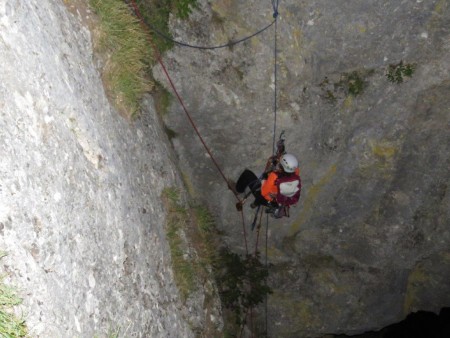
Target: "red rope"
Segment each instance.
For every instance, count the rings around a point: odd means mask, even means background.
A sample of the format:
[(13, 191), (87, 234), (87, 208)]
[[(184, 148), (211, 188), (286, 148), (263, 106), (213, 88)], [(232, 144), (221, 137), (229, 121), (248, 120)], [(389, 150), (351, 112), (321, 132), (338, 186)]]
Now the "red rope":
[[(228, 188), (232, 191), (235, 197), (239, 201), (241, 201), (237, 194), (230, 186), (228, 180), (219, 165), (200, 133), (175, 86), (162, 60), (161, 55), (151, 39), (148, 35), (148, 40), (154, 51), (158, 62), (162, 68), (165, 75), (170, 84), (171, 87), (184, 111), (191, 125), (221, 176), (227, 184)], [(129, 0), (136, 14), (144, 28), (150, 33), (150, 28), (146, 25), (137, 5), (134, 0)], [(248, 254), (248, 246), (247, 235), (243, 210), (240, 210), (241, 216), (243, 231), (246, 254)], [(253, 324), (253, 309), (251, 308), (246, 311), (244, 322), (246, 321), (248, 315), (250, 314), (250, 326), (251, 336), (253, 337), (254, 331)], [(256, 238), (254, 255), (256, 256), (258, 247), (261, 223), (262, 220), (263, 210), (261, 210), (257, 232), (257, 238)], [(242, 337), (244, 325), (242, 326), (240, 336)], [(266, 314), (266, 321), (267, 319), (267, 312)], [(266, 329), (267, 331), (267, 324)]]
[[(160, 65), (161, 66), (166, 77), (169, 82), (171, 87), (184, 111), (190, 123), (202, 144), (209, 155), (213, 163), (224, 180), (227, 184), (228, 187), (232, 192), (237, 200), (241, 201), (239, 197), (235, 191), (231, 188), (229, 182), (209, 148), (200, 133), (189, 112), (186, 107), (171, 78), (162, 60), (161, 54), (153, 42), (149, 35), (147, 38), (153, 49), (157, 60)], [(151, 31), (145, 23), (144, 19), (135, 1), (133, 0), (129, 0), (134, 10), (135, 14), (138, 18), (142, 26), (150, 33)], [(243, 211), (240, 210), (242, 222), (244, 239), (245, 243), (246, 254), (248, 254), (247, 236)]]
[(260, 230), (262, 222), (262, 217), (264, 208), (261, 208), (259, 220), (257, 227), (257, 232), (255, 246), (254, 254), (256, 257), (258, 250), (257, 252), (259, 242)]
[[(183, 100), (177, 90), (164, 64), (162, 60), (161, 55), (151, 39), (148, 38), (153, 48), (158, 62), (162, 68), (171, 87), (184, 111), (190, 123), (202, 144), (209, 155), (212, 161), (229, 188), (230, 188), (228, 180), (219, 165), (200, 133), (190, 114), (185, 105)], [(134, 0), (130, 0), (136, 14), (140, 20), (141, 24), (144, 26), (147, 31), (150, 31), (147, 25), (145, 25), (144, 19), (140, 12), (138, 7)], [(231, 189), (238, 202), (240, 200), (237, 194)]]

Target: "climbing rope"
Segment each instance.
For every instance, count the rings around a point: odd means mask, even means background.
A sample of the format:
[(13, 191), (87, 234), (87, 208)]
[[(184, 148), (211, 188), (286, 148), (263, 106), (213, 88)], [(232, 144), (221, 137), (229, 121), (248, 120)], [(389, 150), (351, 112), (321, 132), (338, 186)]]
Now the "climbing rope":
[[(272, 0), (273, 16), (274, 19), (272, 23), (253, 34), (244, 38), (221, 45), (215, 46), (197, 46), (181, 42), (174, 40), (163, 34), (147, 23), (145, 21), (135, 1), (136, 0), (129, 0), (135, 14), (139, 19), (144, 28), (150, 33), (148, 39), (154, 51), (156, 58), (162, 69), (185, 114), (198, 137), (219, 173), (227, 184), (237, 200), (241, 201), (237, 193), (230, 187), (229, 182), (211, 151), (204, 140), (192, 118), (172, 80), (164, 64), (160, 53), (150, 37), (152, 31), (165, 38), (170, 40), (178, 45), (200, 49), (215, 49), (229, 47), (249, 39), (263, 32), (274, 24), (275, 29), (274, 40), (274, 102), (273, 145), (272, 147), (274, 155), (276, 150), (277, 105), (277, 24), (279, 0)], [(248, 256), (248, 245), (244, 214), (242, 209), (240, 210), (241, 216), (246, 253)], [(254, 254), (256, 257), (257, 253), (261, 223), (264, 208), (260, 214)], [(268, 216), (267, 214), (265, 241), (265, 267), (268, 267), (267, 253), (268, 233)], [(267, 293), (265, 299), (265, 331), (267, 337), (267, 323), (268, 319), (267, 310)], [(253, 327), (253, 312), (251, 308), (245, 315), (244, 324), (245, 322), (250, 311), (250, 326)], [(252, 334), (253, 336), (253, 329), (251, 329)]]
[(276, 138), (277, 116), (277, 61), (277, 30), (278, 4), (278, 0), (272, 0), (272, 4), (274, 12), (273, 16), (275, 20), (274, 47), (274, 105), (273, 103), (274, 108), (274, 112), (273, 135), (273, 147), (272, 145), (273, 152), (272, 154), (274, 155), (276, 151)]
[[(279, 0), (272, 0), (273, 14), (274, 19), (275, 23), (274, 30), (274, 105), (273, 103), (274, 111), (273, 136), (273, 142), (272, 146), (273, 152), (271, 153), (275, 154), (276, 150), (276, 140), (277, 118), (277, 90), (278, 92), (277, 83), (277, 62), (278, 64), (277, 55), (278, 53), (277, 48), (278, 22), (277, 18), (278, 16), (278, 12)], [(265, 268), (268, 269), (268, 231), (269, 219), (268, 214), (266, 218), (265, 249)], [(266, 293), (265, 298), (264, 306), (265, 316), (264, 314), (265, 320), (264, 319), (265, 326), (265, 334), (268, 338), (268, 296)], [(267, 285), (267, 279), (266, 281), (266, 287)]]
[(180, 41), (174, 39), (163, 33), (157, 29), (149, 23), (146, 24), (151, 28), (152, 32), (153, 31), (158, 35), (166, 40), (170, 41), (174, 43), (179, 46), (205, 50), (211, 50), (223, 48), (227, 47), (231, 47), (239, 43), (244, 42), (259, 34), (263, 32), (272, 26), (277, 20), (273, 20), (271, 23), (254, 33), (250, 35), (240, 39), (232, 41), (228, 43), (214, 46), (206, 46), (194, 45)]
[[(169, 83), (179, 102), (182, 107), (185, 114), (198, 137), (211, 159), (216, 168), (221, 176), (227, 184), (237, 200), (240, 201), (240, 199), (236, 192), (230, 187), (229, 182), (214, 156), (201, 135), (189, 112), (173, 82), (167, 70), (163, 61), (160, 53), (156, 46), (153, 42), (149, 34), (148, 40), (152, 47), (154, 51), (156, 58), (162, 69)], [(151, 32), (145, 21), (135, 1), (134, 0), (130, 0), (130, 3), (136, 16), (137, 16), (141, 24), (150, 34)], [(241, 209), (241, 216), (243, 231), (246, 254), (248, 254), (248, 247), (247, 234), (244, 215)]]
[(278, 15), (278, 12), (279, 0), (272, 0), (271, 3), (272, 1), (273, 13), (274, 13), (273, 15), (275, 19)]
[[(266, 270), (268, 267), (268, 231), (269, 217), (267, 214), (266, 221), (266, 227), (265, 246), (265, 264)], [(266, 337), (268, 337), (268, 302), (267, 295), (266, 293), (265, 300), (265, 307), (264, 305), (265, 311), (265, 329)], [(266, 280), (266, 285), (264, 286), (267, 286), (267, 282)]]

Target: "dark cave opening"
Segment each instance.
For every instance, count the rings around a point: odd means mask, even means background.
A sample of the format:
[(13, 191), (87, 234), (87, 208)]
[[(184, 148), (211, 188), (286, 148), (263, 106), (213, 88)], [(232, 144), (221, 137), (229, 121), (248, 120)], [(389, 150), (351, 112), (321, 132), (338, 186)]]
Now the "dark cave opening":
[(334, 338), (345, 338), (349, 337), (354, 338), (450, 338), (450, 307), (445, 307), (437, 314), (432, 312), (422, 311), (411, 313), (402, 321), (398, 323), (392, 324), (378, 331), (368, 332), (362, 334), (349, 336), (347, 335), (335, 335)]

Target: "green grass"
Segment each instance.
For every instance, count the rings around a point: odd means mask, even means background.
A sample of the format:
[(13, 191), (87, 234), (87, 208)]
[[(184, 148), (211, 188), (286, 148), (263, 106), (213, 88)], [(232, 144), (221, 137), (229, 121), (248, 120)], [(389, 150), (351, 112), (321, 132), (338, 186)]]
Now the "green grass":
[[(145, 21), (153, 29), (172, 39), (173, 38), (169, 30), (168, 24), (169, 20), (169, 15), (172, 13), (182, 19), (187, 19), (193, 8), (197, 8), (197, 0), (135, 0)], [(173, 47), (173, 42), (162, 37), (159, 34), (152, 32), (152, 39), (160, 52), (163, 53)]]
[[(251, 255), (241, 255), (231, 252), (228, 248), (224, 247), (215, 224), (215, 220), (208, 208), (202, 204), (187, 205), (181, 203), (180, 192), (174, 188), (166, 188), (161, 194), (166, 206), (167, 216), (166, 235), (170, 246), (174, 279), (184, 302), (196, 288), (196, 283), (203, 282), (207, 279), (214, 280), (217, 286), (222, 305), (225, 324), (222, 333), (229, 332), (231, 337), (240, 332), (245, 320), (245, 315), (249, 309), (254, 307), (262, 302), (267, 294), (271, 293), (271, 289), (265, 284), (268, 277), (268, 269), (260, 262), (259, 258)], [(187, 245), (195, 251), (195, 257), (187, 257)]]
[(214, 219), (212, 215), (206, 207), (202, 205), (201, 205), (194, 208), (197, 219), (198, 228), (199, 228), (201, 234), (205, 240), (207, 240), (209, 235), (214, 231), (215, 227), (215, 223)]
[(148, 37), (147, 33), (140, 23), (132, 14), (129, 8), (124, 2), (116, 0), (90, 0), (90, 5), (93, 9), (100, 19), (100, 32), (99, 36), (100, 54), (109, 56), (104, 69), (104, 82), (108, 93), (115, 105), (122, 114), (130, 118), (139, 112), (141, 100), (144, 94), (152, 88), (152, 83), (149, 78), (150, 66), (153, 61), (153, 56), (151, 47), (148, 42)]
[[(160, 36), (152, 31), (153, 28), (172, 39), (168, 26), (169, 18), (171, 13), (185, 20), (197, 5), (197, 0), (136, 0), (140, 12), (149, 29), (143, 26), (141, 22), (134, 16), (130, 8), (124, 1), (116, 0), (89, 0), (90, 5), (100, 20), (99, 34), (95, 36), (100, 47), (98, 52), (107, 58), (103, 74), (104, 84), (109, 97), (121, 114), (129, 118), (136, 116), (140, 110), (140, 103), (144, 94), (154, 88), (154, 81), (151, 74), (151, 67), (155, 61), (153, 46), (161, 53), (173, 47), (173, 42)], [(162, 115), (167, 111), (171, 98), (170, 94), (166, 91), (159, 96), (156, 103), (158, 112)], [(151, 46), (149, 38), (152, 42)]]
[[(24, 320), (18, 318), (14, 315), (13, 310), (14, 306), (21, 304), (21, 299), (17, 296), (15, 290), (11, 287), (4, 284), (3, 279), (3, 275), (0, 278), (0, 337), (4, 338), (27, 337), (27, 329)], [(0, 253), (0, 259), (5, 256), (5, 253)]]
[(218, 241), (219, 237), (215, 227), (215, 223), (214, 219), (212, 215), (206, 207), (202, 205), (197, 205), (193, 207), (193, 212), (195, 216), (196, 231), (198, 234), (197, 244), (196, 246), (198, 249), (200, 262), (204, 267), (208, 268), (212, 266), (217, 262), (218, 258), (218, 253), (217, 249), (220, 244)]
[(180, 292), (181, 296), (184, 302), (196, 288), (196, 262), (188, 257), (186, 247), (182, 237), (182, 232), (187, 226), (189, 218), (188, 209), (181, 205), (179, 191), (173, 188), (168, 188), (163, 191), (162, 197), (165, 202), (168, 213), (167, 215), (166, 234), (170, 249), (172, 261), (172, 265), (175, 282)]

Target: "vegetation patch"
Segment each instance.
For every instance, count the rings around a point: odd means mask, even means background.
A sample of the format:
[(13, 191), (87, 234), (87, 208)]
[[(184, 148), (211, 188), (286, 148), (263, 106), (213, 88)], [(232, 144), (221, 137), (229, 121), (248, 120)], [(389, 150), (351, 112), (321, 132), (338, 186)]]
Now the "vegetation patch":
[(363, 91), (365, 87), (365, 83), (361, 76), (361, 74), (355, 71), (347, 75), (346, 82), (346, 86), (347, 84), (349, 94), (355, 96), (363, 92)]
[[(15, 291), (12, 287), (6, 285), (3, 281), (4, 276), (0, 276), (0, 336), (6, 338), (27, 337), (27, 328), (24, 320), (19, 318), (14, 314), (13, 310), (14, 306), (21, 304), (21, 299), (17, 295)], [(5, 256), (5, 253), (0, 253), (0, 259)]]
[[(130, 5), (123, 1), (111, 0), (89, 0), (90, 6), (100, 19), (98, 33), (94, 35), (96, 43), (99, 47), (97, 51), (105, 60), (105, 66), (103, 70), (103, 81), (109, 97), (121, 114), (129, 118), (135, 117), (140, 112), (140, 103), (145, 93), (151, 91), (155, 98), (156, 110), (162, 115), (166, 112), (170, 104), (171, 96), (162, 86), (154, 86), (154, 79), (152, 79), (151, 68), (155, 61), (154, 47), (161, 53), (173, 47), (172, 37), (168, 28), (169, 17), (171, 13), (182, 19), (186, 19), (194, 8), (198, 7), (197, 0), (135, 0), (148, 30), (134, 14)], [(169, 138), (177, 136), (169, 130)]]
[(215, 280), (218, 287), (222, 305), (228, 312), (224, 314), (227, 327), (226, 332), (239, 332), (241, 326), (247, 324), (245, 322), (248, 311), (264, 301), (266, 296), (272, 293), (271, 289), (267, 284), (267, 279), (269, 274), (267, 266), (261, 263), (258, 255), (242, 255), (232, 252), (219, 241), (219, 234), (215, 226), (214, 218), (205, 206), (196, 206), (194, 210), (196, 221), (198, 231), (201, 237), (202, 248), (200, 257), (203, 257), (205, 265), (212, 267)]
[(187, 19), (193, 9), (198, 7), (197, 0), (135, 0), (143, 17), (150, 29), (152, 38), (160, 53), (162, 53), (173, 47), (173, 42), (169, 39), (173, 39), (168, 26), (169, 18), (171, 13), (175, 14), (178, 18)]
[(168, 188), (163, 191), (162, 196), (165, 202), (168, 213), (167, 218), (167, 235), (172, 257), (172, 267), (176, 284), (185, 303), (190, 298), (196, 295), (195, 291), (203, 289), (204, 299), (203, 303), (204, 313), (208, 313), (201, 327), (192, 327), (198, 337), (221, 337), (221, 321), (213, 318), (220, 314), (219, 297), (215, 283), (212, 266), (215, 255), (215, 241), (211, 238), (216, 238), (214, 222), (213, 217), (203, 205), (193, 205), (189, 206), (181, 201), (180, 191), (174, 188)]
[(339, 89), (345, 93), (345, 95), (350, 95), (355, 97), (356, 96), (362, 94), (365, 89), (367, 85), (366, 77), (374, 72), (371, 70), (365, 70), (363, 71), (353, 71), (350, 73), (343, 73), (340, 78), (338, 82), (334, 84), (335, 91)]
[(225, 323), (225, 336), (233, 337), (239, 334), (243, 325), (247, 325), (246, 320), (250, 309), (254, 308), (263, 302), (268, 294), (272, 293), (271, 289), (267, 284), (267, 279), (269, 274), (267, 266), (261, 263), (259, 256), (249, 255), (242, 255), (232, 252), (219, 241), (219, 234), (216, 229), (213, 217), (205, 207), (201, 206), (195, 208), (195, 212), (199, 233), (201, 237), (201, 251), (200, 256), (203, 257), (203, 263), (208, 267), (212, 267), (213, 276), (217, 285), (222, 306), (224, 310), (223, 315)]
[(187, 209), (181, 205), (179, 191), (172, 188), (163, 190), (163, 197), (168, 211), (166, 227), (166, 234), (170, 249), (175, 282), (179, 290), (183, 301), (186, 301), (189, 296), (196, 288), (196, 279), (195, 281), (196, 272), (195, 261), (189, 257), (188, 250), (186, 242), (183, 238), (184, 231), (187, 227), (188, 221), (189, 220), (188, 209)]
[(193, 8), (197, 8), (198, 7), (197, 0), (174, 0), (176, 1), (172, 1), (172, 4), (178, 17), (185, 19), (191, 14)]
[(389, 82), (400, 84), (404, 81), (404, 77), (412, 77), (413, 74), (416, 68), (415, 64), (408, 63), (404, 64), (402, 60), (397, 64), (393, 64), (389, 65), (387, 71), (386, 76)]
[(227, 248), (222, 248), (218, 254), (218, 258), (215, 262), (214, 266), (215, 274), (219, 289), (222, 305), (232, 312), (236, 324), (240, 326), (245, 324), (248, 311), (264, 301), (266, 296), (272, 293), (271, 288), (267, 285), (268, 271), (267, 267), (261, 263), (258, 256), (250, 255), (241, 255), (232, 252)]
[[(213, 293), (220, 297), (225, 325), (225, 333), (232, 337), (241, 331), (242, 326), (246, 324), (246, 318), (250, 309), (263, 302), (267, 294), (272, 292), (267, 284), (268, 270), (266, 266), (261, 263), (258, 256), (250, 255), (241, 255), (232, 252), (220, 241), (220, 234), (215, 225), (214, 217), (203, 204), (194, 204), (187, 207), (182, 205), (180, 201), (180, 192), (173, 188), (164, 189), (163, 196), (168, 211), (167, 222), (167, 235), (172, 257), (172, 265), (176, 283), (184, 300), (188, 298), (196, 289), (196, 283), (200, 282), (205, 286), (207, 280), (213, 281), (217, 288)], [(206, 297), (209, 301), (209, 306), (215, 306), (211, 300), (212, 294)], [(186, 248), (188, 242), (191, 249)]]
[(196, 231), (198, 234), (199, 238), (197, 247), (199, 248), (199, 255), (201, 260), (204, 267), (208, 268), (212, 267), (215, 261), (217, 250), (216, 244), (217, 232), (215, 226), (215, 222), (213, 217), (209, 211), (204, 205), (198, 205), (193, 208), (196, 222)]
[(352, 98), (362, 94), (367, 87), (368, 83), (367, 78), (375, 72), (372, 68), (368, 70), (358, 70), (347, 73), (343, 73), (337, 76), (335, 75), (333, 80), (327, 76), (319, 85), (322, 91), (322, 98), (332, 104), (344, 101), (344, 103)]
[(126, 116), (130, 118), (134, 116), (139, 110), (139, 106), (143, 96), (147, 92), (151, 89), (152, 83), (148, 75), (150, 73), (149, 67), (153, 59), (152, 51), (147, 41), (147, 34), (137, 18), (133, 16), (127, 4), (121, 1), (113, 0), (90, 0), (90, 5), (93, 9), (100, 19), (100, 27), (99, 38), (100, 54), (107, 56), (103, 77), (106, 89), (110, 97), (119, 111)]

